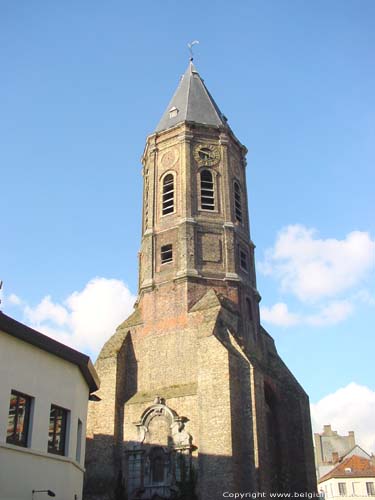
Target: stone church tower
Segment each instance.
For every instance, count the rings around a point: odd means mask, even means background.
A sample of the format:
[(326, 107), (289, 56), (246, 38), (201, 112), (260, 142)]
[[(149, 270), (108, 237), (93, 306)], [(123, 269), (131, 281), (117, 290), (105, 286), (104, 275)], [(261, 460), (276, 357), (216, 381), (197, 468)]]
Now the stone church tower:
[(91, 403), (88, 428), (85, 499), (180, 499), (219, 500), (227, 492), (306, 492), (315, 490), (315, 474), (308, 397), (278, 355), (272, 338), (260, 324), (254, 258), (254, 245), (250, 236), (246, 183), (246, 149), (236, 138), (191, 61), (168, 107), (153, 134), (148, 137), (142, 160), (144, 181), (142, 239), (139, 261), (139, 293), (134, 313), (122, 324), (104, 346), (95, 366), (101, 379), (100, 401)]

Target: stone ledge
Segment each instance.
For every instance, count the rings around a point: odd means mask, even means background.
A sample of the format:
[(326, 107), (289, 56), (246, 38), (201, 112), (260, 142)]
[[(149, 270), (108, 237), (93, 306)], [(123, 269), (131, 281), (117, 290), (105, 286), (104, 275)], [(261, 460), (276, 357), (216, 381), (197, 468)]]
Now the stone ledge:
[(197, 383), (192, 382), (194, 383), (176, 385), (168, 386), (170, 387), (157, 388), (151, 391), (142, 391), (138, 392), (129, 399), (126, 403), (127, 405), (132, 404), (137, 404), (146, 402), (150, 401), (150, 402), (154, 401), (156, 396), (160, 396), (166, 399), (166, 400), (174, 398), (182, 397), (197, 394)]
[(27, 455), (35, 456), (43, 458), (47, 460), (51, 460), (66, 463), (75, 467), (84, 473), (86, 469), (80, 465), (77, 461), (72, 458), (68, 456), (63, 456), (51, 453), (43, 452), (43, 451), (30, 448), (13, 445), (9, 443), (4, 442), (0, 442), (0, 448), (2, 448), (10, 451)]

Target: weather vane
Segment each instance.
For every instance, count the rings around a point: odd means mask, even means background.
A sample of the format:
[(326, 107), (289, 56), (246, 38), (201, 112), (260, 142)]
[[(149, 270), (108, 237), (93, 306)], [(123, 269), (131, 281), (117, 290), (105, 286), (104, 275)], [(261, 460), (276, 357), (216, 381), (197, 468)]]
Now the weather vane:
[(190, 61), (193, 61), (193, 51), (192, 49), (194, 45), (199, 44), (199, 41), (197, 40), (195, 40), (187, 44), (188, 48), (189, 48), (190, 56)]

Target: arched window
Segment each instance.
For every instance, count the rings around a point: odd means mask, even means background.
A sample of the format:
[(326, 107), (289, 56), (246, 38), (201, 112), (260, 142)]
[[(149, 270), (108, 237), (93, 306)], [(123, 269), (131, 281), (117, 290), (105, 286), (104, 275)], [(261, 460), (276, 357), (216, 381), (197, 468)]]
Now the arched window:
[(202, 170), (200, 174), (201, 202), (201, 209), (208, 210), (215, 210), (215, 197), (213, 176), (210, 170)]
[(239, 185), (236, 181), (234, 184), (234, 201), (235, 213), (235, 217), (238, 222), (242, 223), (242, 211), (241, 194), (241, 190)]
[(162, 215), (166, 215), (174, 212), (174, 177), (172, 174), (168, 174), (163, 178), (162, 205)]

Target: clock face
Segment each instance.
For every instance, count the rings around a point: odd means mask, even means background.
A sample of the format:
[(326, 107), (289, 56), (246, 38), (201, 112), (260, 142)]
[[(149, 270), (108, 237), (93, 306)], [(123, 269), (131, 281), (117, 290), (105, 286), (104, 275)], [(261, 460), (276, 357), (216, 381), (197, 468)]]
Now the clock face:
[(199, 166), (210, 166), (215, 164), (219, 162), (220, 158), (220, 154), (219, 150), (216, 146), (212, 145), (197, 145), (194, 151), (194, 157)]

